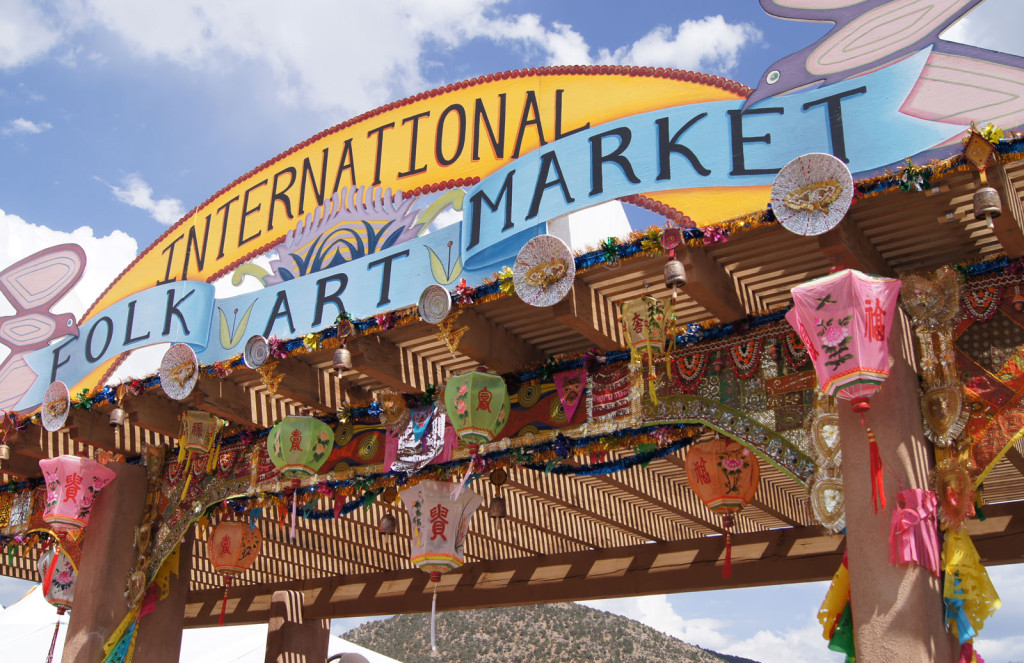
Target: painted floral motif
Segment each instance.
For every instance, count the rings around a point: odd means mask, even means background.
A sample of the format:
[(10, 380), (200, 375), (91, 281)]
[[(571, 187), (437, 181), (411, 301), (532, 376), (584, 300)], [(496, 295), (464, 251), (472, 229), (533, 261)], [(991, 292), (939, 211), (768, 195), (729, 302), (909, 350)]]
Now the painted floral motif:
[(725, 494), (737, 494), (745, 487), (742, 481), (744, 477), (745, 470), (750, 467), (749, 457), (750, 451), (744, 447), (740, 449), (727, 449), (717, 455), (717, 465), (725, 480), (723, 486)]
[(825, 319), (816, 318), (815, 323), (817, 330), (816, 334), (821, 340), (821, 344), (828, 357), (825, 364), (835, 370), (854, 357), (849, 350), (850, 334), (848, 328), (853, 317), (848, 315), (838, 319), (832, 318)]

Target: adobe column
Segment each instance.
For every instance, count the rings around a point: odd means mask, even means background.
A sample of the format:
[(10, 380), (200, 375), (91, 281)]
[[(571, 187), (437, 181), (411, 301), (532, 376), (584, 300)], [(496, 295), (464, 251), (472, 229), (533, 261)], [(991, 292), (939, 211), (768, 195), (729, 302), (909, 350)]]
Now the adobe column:
[(75, 600), (70, 615), (62, 660), (66, 663), (92, 663), (103, 659), (103, 645), (128, 613), (128, 606), (124, 595), (136, 558), (134, 543), (135, 528), (140, 525), (145, 505), (147, 479), (144, 467), (110, 462), (106, 467), (116, 472), (116, 479), (99, 492), (94, 504), (84, 540), (75, 591)]
[(303, 620), (303, 593), (296, 591), (281, 591), (273, 592), (270, 613), (266, 650), (265, 663), (289, 663), (293, 661), (326, 661), (329, 645), (329, 620)]
[(919, 384), (914, 361), (913, 334), (906, 316), (898, 309), (889, 340), (889, 347), (893, 362), (891, 374), (870, 401), (870, 409), (865, 416), (868, 425), (874, 433), (886, 468), (884, 479), (887, 508), (875, 514), (873, 506), (868, 438), (859, 414), (854, 412), (848, 401), (839, 399), (840, 430), (846, 515), (846, 539), (851, 590), (851, 606), (858, 663), (892, 662), (909, 663), (929, 663), (953, 660), (953, 650), (945, 629), (940, 581), (919, 565), (894, 565), (890, 563), (888, 542), (891, 518), (898, 490), (895, 473), (907, 488), (929, 488), (928, 476), (932, 463), (931, 443), (924, 437), (919, 397)]
[(156, 603), (154, 611), (141, 618), (135, 649), (134, 660), (149, 663), (179, 663), (182, 634), (185, 617), (185, 609), (191, 571), (195, 526), (188, 529), (180, 547), (177, 576), (171, 575), (169, 579), (169, 592), (166, 598)]

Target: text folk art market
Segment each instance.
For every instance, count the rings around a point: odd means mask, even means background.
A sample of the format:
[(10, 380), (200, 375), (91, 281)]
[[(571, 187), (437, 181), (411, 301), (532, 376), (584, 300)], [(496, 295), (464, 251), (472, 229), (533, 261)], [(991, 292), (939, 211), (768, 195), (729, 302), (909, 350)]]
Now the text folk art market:
[[(87, 255), (74, 243), (46, 247), (0, 271), (0, 291), (16, 312), (0, 320), (0, 340), (9, 350), (0, 366), (0, 574), (41, 582), (48, 601), (69, 614), (63, 661), (178, 661), (182, 628), (272, 622), (267, 661), (289, 653), (327, 659), (326, 618), (431, 612), (431, 644), (444, 651), (433, 625), (440, 613), (464, 609), (832, 580), (818, 613), (823, 647), (862, 661), (980, 661), (974, 641), (1001, 601), (985, 568), (1020, 561), (1024, 542), (1024, 134), (1024, 58), (945, 41), (938, 35), (979, 2), (763, 2), (775, 18), (825, 20), (836, 26), (814, 44), (769, 66), (754, 89), (715, 75), (653, 67), (559, 66), (493, 73), (395, 101), (331, 127), (236, 178), (169, 227), (77, 318), (60, 301), (82, 276)], [(651, 228), (633, 233), (593, 225), (590, 207), (620, 203), (650, 211)], [(127, 353), (156, 346), (158, 359), (144, 374), (124, 375)]]

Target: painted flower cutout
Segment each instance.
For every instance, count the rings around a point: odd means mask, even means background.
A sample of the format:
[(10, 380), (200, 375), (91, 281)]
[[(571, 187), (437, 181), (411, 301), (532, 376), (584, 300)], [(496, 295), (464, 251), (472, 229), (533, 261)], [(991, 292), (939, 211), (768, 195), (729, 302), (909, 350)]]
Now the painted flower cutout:
[(729, 471), (736, 471), (742, 469), (744, 465), (744, 461), (742, 459), (735, 457), (730, 457), (722, 459), (721, 463), (724, 468)]
[(832, 326), (827, 327), (822, 335), (822, 345), (828, 347), (838, 347), (849, 335), (848, 329), (844, 327), (832, 325)]

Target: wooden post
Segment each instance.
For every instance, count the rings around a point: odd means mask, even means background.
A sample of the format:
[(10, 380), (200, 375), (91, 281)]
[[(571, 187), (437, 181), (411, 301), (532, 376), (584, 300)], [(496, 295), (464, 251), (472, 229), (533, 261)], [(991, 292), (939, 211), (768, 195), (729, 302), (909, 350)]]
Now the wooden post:
[(294, 661), (305, 661), (310, 662), (326, 660), (329, 643), (329, 620), (320, 620), (304, 621), (302, 614), (303, 593), (296, 591), (277, 591), (272, 594), (265, 663), (290, 663)]
[(178, 663), (180, 657), (181, 639), (185, 616), (185, 607), (191, 570), (195, 527), (188, 529), (180, 547), (177, 576), (171, 574), (170, 579), (168, 596), (157, 603), (153, 612), (144, 616), (140, 621), (134, 656), (134, 660), (149, 663)]
[(136, 560), (134, 541), (135, 528), (140, 524), (145, 504), (147, 478), (143, 466), (132, 466), (122, 463), (111, 463), (106, 466), (117, 474), (116, 479), (100, 491), (93, 507), (89, 524), (86, 530), (77, 580), (74, 605), (70, 615), (62, 660), (66, 663), (100, 661), (104, 658), (103, 645), (129, 612), (124, 593)]
[(839, 400), (839, 408), (852, 614), (858, 663), (892, 662), (909, 663), (928, 663), (953, 660), (953, 650), (945, 629), (940, 581), (919, 565), (892, 565), (889, 560), (888, 536), (900, 480), (905, 488), (928, 488), (928, 476), (932, 462), (931, 444), (923, 435), (918, 382), (914, 361), (913, 335), (906, 317), (898, 310), (888, 345), (894, 362), (890, 375), (870, 401), (870, 410), (865, 414), (866, 423), (875, 434), (886, 468), (884, 479), (887, 508), (876, 515), (873, 506), (868, 438), (859, 414), (855, 413), (848, 401)]

